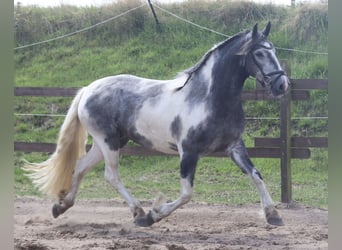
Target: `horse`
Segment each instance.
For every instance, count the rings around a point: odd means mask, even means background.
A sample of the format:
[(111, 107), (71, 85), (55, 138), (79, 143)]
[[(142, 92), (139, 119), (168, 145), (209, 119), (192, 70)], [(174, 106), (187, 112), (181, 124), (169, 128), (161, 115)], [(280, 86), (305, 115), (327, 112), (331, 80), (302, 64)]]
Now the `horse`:
[[(105, 77), (97, 80), (79, 90), (71, 103), (65, 119), (60, 129), (55, 152), (45, 162), (27, 164), (24, 168), (36, 186), (45, 194), (54, 196), (59, 201), (52, 206), (52, 216), (56, 218), (74, 205), (77, 192), (83, 177), (98, 163), (105, 160), (105, 179), (117, 190), (127, 203), (132, 213), (134, 222), (137, 226), (148, 227), (168, 216), (178, 208), (191, 200), (197, 163), (200, 157), (210, 153), (224, 150), (240, 169), (252, 179), (260, 196), (262, 206), (267, 223), (279, 226), (284, 223), (267, 190), (260, 172), (255, 167), (250, 159), (242, 138), (244, 127), (244, 116), (241, 99), (241, 94), (245, 80), (250, 76), (267, 89), (272, 96), (280, 97), (287, 92), (290, 83), (276, 56), (273, 44), (267, 39), (272, 25), (269, 21), (263, 30), (259, 32), (257, 23), (251, 30), (242, 31), (214, 46), (192, 67), (179, 74), (172, 80), (154, 80), (126, 74)], [(139, 201), (130, 194), (121, 181), (118, 170), (120, 149), (126, 145), (129, 139), (141, 145), (164, 153), (179, 154), (180, 160), (180, 194), (176, 200), (169, 202), (159, 199), (146, 214)], [(85, 147), (88, 135), (94, 139), (91, 148), (87, 153)]]

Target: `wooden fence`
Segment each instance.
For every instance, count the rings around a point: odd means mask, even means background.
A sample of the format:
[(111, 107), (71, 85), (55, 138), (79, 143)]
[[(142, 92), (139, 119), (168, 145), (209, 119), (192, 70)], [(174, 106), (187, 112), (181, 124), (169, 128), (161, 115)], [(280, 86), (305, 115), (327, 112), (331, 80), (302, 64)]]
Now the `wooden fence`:
[[(257, 157), (262, 158), (279, 158), (281, 165), (281, 202), (289, 203), (292, 199), (291, 164), (291, 159), (305, 159), (310, 158), (310, 148), (315, 147), (328, 147), (328, 141), (327, 137), (291, 137), (291, 132), (290, 128), (291, 120), (291, 101), (304, 101), (310, 99), (310, 90), (327, 90), (328, 86), (328, 79), (292, 79), (291, 91), (286, 95), (280, 99), (272, 98), (266, 90), (258, 88), (254, 90), (244, 90), (242, 94), (242, 99), (251, 101), (266, 100), (280, 101), (280, 138), (254, 138), (254, 147), (247, 148), (249, 155), (253, 158)], [(63, 88), (41, 87), (16, 87), (14, 90), (14, 96), (20, 96), (73, 97), (79, 88)], [(25, 152), (53, 152), (56, 145), (52, 143), (28, 142), (14, 142), (14, 150)], [(167, 155), (162, 153), (139, 146), (126, 146), (121, 150), (121, 154), (126, 155), (154, 156), (163, 155)], [(225, 152), (217, 152), (208, 156), (217, 157), (226, 157)]]

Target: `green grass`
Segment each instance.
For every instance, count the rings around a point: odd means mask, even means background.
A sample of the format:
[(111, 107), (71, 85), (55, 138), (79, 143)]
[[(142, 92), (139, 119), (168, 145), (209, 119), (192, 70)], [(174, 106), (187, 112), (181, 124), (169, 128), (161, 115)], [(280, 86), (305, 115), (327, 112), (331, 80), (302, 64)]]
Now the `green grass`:
[[(148, 8), (143, 8), (134, 13), (94, 29), (71, 37), (46, 44), (15, 51), (14, 56), (16, 70), (15, 85), (20, 86), (80, 87), (104, 76), (126, 73), (157, 79), (171, 79), (179, 72), (195, 64), (214, 44), (224, 40), (222, 36), (198, 29), (159, 11), (157, 13), (162, 25), (163, 32), (157, 32), (153, 18)], [(251, 29), (257, 21), (261, 28), (271, 19), (272, 29), (269, 37), (276, 47), (289, 48), (311, 51), (327, 52), (327, 7), (305, 6), (294, 8), (277, 7), (273, 5), (224, 1), (187, 1), (189, 2), (161, 5), (167, 9), (198, 24), (208, 27), (228, 35), (232, 35), (246, 28)], [(17, 46), (44, 40), (74, 31), (99, 22), (140, 4), (137, 0), (123, 1), (104, 7), (81, 8), (64, 6), (53, 8), (25, 7), (15, 7), (15, 37)], [(229, 159), (213, 158), (202, 158), (199, 163), (195, 178), (194, 201), (213, 203), (244, 204), (259, 202), (259, 197), (251, 181)], [(136, 197), (143, 200), (152, 200), (162, 191), (168, 199), (175, 199), (179, 193), (179, 163), (177, 157), (122, 157), (120, 171), (123, 182)], [(304, 204), (326, 208), (327, 204), (328, 154), (326, 149), (312, 149), (312, 158), (305, 160), (292, 160), (293, 199)], [(48, 117), (15, 115), (15, 141), (42, 142), (55, 142), (64, 117)], [(289, 61), (292, 78), (328, 78), (328, 56), (293, 52), (277, 49), (278, 59)], [(15, 114), (65, 114), (72, 98), (15, 97)], [(85, 177), (80, 187), (79, 198), (120, 198), (104, 179), (104, 165), (100, 164)], [(19, 196), (32, 195), (44, 197), (31, 183), (20, 168), (22, 157), (32, 162), (39, 162), (47, 159), (48, 155), (37, 153), (25, 154), (16, 152), (14, 168), (15, 176), (15, 194)], [(292, 102), (292, 117), (315, 116), (327, 116), (327, 91), (314, 90), (310, 92), (311, 97), (309, 102)], [(275, 201), (280, 201), (280, 159), (252, 159), (263, 176), (270, 193)], [(247, 122), (245, 137), (246, 145), (252, 148), (254, 136), (279, 136), (279, 120), (257, 120)], [(292, 120), (292, 135), (303, 136), (327, 136), (327, 120)], [(273, 101), (243, 102), (247, 117), (279, 117), (279, 103)], [(245, 88), (254, 88), (254, 81), (248, 79)]]
[[(200, 160), (196, 171), (193, 201), (204, 202), (211, 204), (221, 203), (228, 204), (247, 204), (259, 202), (259, 196), (250, 178), (242, 173), (238, 167), (228, 158), (209, 158), (205, 157)], [(149, 157), (127, 156), (120, 159), (120, 174), (123, 182), (133, 195), (142, 200), (153, 200), (161, 191), (169, 199), (176, 199), (180, 191), (179, 162), (178, 157)], [(327, 199), (328, 195), (327, 182), (328, 177), (326, 164), (327, 150), (314, 150), (311, 160), (292, 160), (293, 200), (311, 206), (327, 208)], [(119, 195), (104, 179), (104, 163), (101, 163), (88, 173), (82, 182), (79, 191), (78, 198), (117, 198), (122, 199)], [(280, 202), (280, 159), (251, 159), (261, 173), (271, 195), (276, 202)], [(20, 168), (21, 163), (17, 163), (15, 169), (15, 194), (21, 196), (32, 195), (44, 197), (31, 183)], [(48, 155), (42, 155), (37, 153), (24, 155), (17, 153), (17, 159), (24, 157), (30, 161), (41, 161), (46, 159)]]

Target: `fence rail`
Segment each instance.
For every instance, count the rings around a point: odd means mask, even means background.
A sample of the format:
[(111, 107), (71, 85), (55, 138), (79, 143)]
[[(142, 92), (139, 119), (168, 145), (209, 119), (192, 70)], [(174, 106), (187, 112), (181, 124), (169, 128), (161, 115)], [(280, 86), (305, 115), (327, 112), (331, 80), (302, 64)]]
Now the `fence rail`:
[[(38, 152), (51, 153), (55, 151), (56, 145), (55, 143), (48, 143), (26, 142), (14, 142), (14, 151), (19, 151), (27, 153)], [(128, 145), (120, 150), (120, 154), (124, 155), (137, 156), (179, 156), (176, 154), (167, 154), (137, 145), (137, 146)], [(263, 147), (247, 148), (248, 154), (253, 158), (281, 158), (281, 151), (279, 147)], [(292, 148), (291, 151), (292, 158), (297, 159), (306, 159), (310, 158), (310, 150), (306, 148)], [(226, 153), (222, 151), (205, 155), (208, 157), (227, 157)], [(92, 145), (86, 145), (88, 151)]]
[[(328, 139), (325, 137), (291, 137), (290, 125), (291, 117), (291, 101), (304, 101), (310, 99), (310, 90), (327, 90), (328, 86), (328, 79), (292, 79), (291, 91), (286, 95), (279, 99), (271, 97), (266, 90), (258, 88), (254, 90), (244, 90), (242, 93), (242, 100), (256, 101), (261, 100), (267, 100), (280, 101), (280, 138), (270, 138), (266, 137), (260, 138), (254, 138), (254, 147), (247, 149), (251, 158), (280, 158), (281, 168), (281, 201), (287, 203), (292, 200), (291, 163), (291, 159), (306, 159), (310, 158), (310, 148), (315, 148), (317, 147), (324, 148), (328, 147)], [(57, 97), (74, 97), (79, 88), (74, 87), (70, 88), (42, 87), (15, 87), (14, 92), (14, 96), (34, 96)], [(49, 153), (54, 152), (56, 145), (53, 143), (27, 142), (14, 142), (14, 150), (24, 152), (45, 152)], [(134, 146), (130, 145), (125, 147), (121, 150), (121, 154), (126, 155), (151, 156), (163, 156), (168, 155), (140, 146)], [(226, 152), (219, 152), (207, 155), (211, 157), (226, 157)], [(88, 150), (91, 145), (87, 145)]]
[[(71, 88), (55, 87), (15, 87), (14, 92), (14, 96), (34, 96), (57, 97), (73, 97), (76, 93), (80, 89), (75, 87)], [(242, 100), (273, 100), (277, 98), (272, 97), (268, 92), (262, 89), (257, 89), (255, 90), (244, 90), (242, 93)], [(309, 100), (310, 96), (309, 91), (305, 90), (296, 91), (291, 93), (291, 100)]]

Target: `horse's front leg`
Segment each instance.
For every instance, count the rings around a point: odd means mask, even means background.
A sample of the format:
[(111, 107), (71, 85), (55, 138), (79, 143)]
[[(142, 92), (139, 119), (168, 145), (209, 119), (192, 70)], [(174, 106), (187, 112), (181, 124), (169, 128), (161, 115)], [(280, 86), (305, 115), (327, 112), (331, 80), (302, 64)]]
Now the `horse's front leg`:
[(194, 179), (195, 171), (199, 157), (198, 154), (184, 153), (182, 157), (180, 169), (181, 182), (180, 180), (181, 188), (180, 195), (178, 199), (172, 202), (168, 203), (163, 203), (163, 200), (159, 198), (154, 204), (152, 210), (150, 210), (148, 214), (135, 219), (135, 223), (140, 226), (147, 227), (145, 226), (150, 226), (154, 223), (159, 221), (163, 218), (169, 215), (178, 208), (183, 205), (189, 202), (192, 196), (193, 181)]
[(273, 202), (267, 190), (262, 177), (258, 170), (254, 166), (249, 157), (246, 149), (242, 139), (241, 139), (237, 145), (232, 149), (231, 156), (232, 160), (240, 167), (242, 171), (250, 176), (254, 183), (258, 191), (260, 196), (261, 202), (266, 218), (266, 219), (269, 224), (281, 226), (283, 222), (278, 212), (274, 206)]

